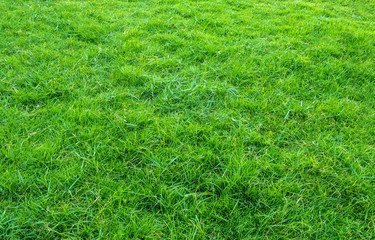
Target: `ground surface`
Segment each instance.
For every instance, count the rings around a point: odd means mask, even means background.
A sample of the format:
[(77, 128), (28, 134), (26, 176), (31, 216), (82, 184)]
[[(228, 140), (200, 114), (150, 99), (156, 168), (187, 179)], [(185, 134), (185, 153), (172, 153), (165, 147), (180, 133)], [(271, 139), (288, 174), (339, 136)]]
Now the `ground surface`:
[(294, 238), (369, 239), (375, 237), (375, 4), (374, 0), (278, 1), (273, 0), (139, 1), (105, 0), (85, 1), (26, 1), (0, 0), (0, 238), (43, 239), (61, 238), (138, 239), (287, 239)]

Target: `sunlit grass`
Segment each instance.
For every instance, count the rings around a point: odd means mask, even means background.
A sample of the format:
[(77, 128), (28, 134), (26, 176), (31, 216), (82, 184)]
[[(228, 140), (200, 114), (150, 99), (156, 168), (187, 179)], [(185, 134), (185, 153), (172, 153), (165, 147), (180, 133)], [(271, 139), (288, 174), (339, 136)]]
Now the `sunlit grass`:
[(21, 1), (1, 0), (0, 8), (0, 239), (60, 239), (64, 238), (105, 239), (314, 239), (370, 239), (374, 237), (375, 227), (375, 2), (371, 0), (283, 1), (268, 0), (184, 1), (125, 1), (117, 0), (73, 1)]

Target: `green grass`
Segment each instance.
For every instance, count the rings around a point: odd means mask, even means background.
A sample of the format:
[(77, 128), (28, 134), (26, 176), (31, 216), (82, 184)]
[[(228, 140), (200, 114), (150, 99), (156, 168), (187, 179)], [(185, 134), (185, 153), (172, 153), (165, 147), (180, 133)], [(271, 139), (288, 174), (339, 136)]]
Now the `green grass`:
[(0, 0), (0, 239), (320, 239), (374, 239), (375, 233), (375, 2), (371, 0), (184, 0), (167, 1), (157, 0), (63, 0)]

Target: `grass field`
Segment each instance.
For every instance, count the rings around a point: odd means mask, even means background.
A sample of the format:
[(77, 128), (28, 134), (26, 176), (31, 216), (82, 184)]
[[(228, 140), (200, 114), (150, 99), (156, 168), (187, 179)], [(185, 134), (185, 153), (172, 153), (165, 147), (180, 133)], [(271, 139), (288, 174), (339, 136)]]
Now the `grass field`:
[(0, 239), (308, 239), (375, 239), (375, 0), (176, 0), (172, 1), (150, 0), (0, 0)]

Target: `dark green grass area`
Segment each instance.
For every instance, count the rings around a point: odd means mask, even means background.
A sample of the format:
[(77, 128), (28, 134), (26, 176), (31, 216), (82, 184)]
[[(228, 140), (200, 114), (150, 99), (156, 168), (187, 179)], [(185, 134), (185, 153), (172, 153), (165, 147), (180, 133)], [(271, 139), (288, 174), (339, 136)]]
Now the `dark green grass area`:
[(367, 0), (204, 0), (169, 1), (151, 0), (63, 0), (0, 0), (0, 239), (293, 239), (374, 239), (375, 232), (375, 1)]

